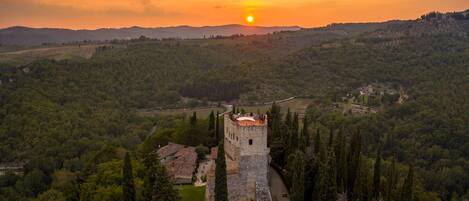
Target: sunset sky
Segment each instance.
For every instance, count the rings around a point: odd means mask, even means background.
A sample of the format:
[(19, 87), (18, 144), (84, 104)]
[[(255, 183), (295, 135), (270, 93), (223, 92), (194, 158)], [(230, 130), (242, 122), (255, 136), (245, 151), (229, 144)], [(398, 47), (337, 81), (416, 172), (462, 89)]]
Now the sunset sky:
[(359, 22), (382, 21), (394, 19), (414, 19), (430, 11), (460, 11), (469, 9), (469, 0), (0, 0), (0, 28), (18, 25), (36, 27), (59, 27), (75, 29), (92, 29), (104, 27), (125, 27), (134, 26), (154, 27), (184, 25), (198, 26), (232, 24), (247, 24), (246, 17), (251, 14), (256, 20), (251, 24), (262, 26), (285, 25), (297, 25), (305, 27), (314, 27), (326, 25), (335, 22)]

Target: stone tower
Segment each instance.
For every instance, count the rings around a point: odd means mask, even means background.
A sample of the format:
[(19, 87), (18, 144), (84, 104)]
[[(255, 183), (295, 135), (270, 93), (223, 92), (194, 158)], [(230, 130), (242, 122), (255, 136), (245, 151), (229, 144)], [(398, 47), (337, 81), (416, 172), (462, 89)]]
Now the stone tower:
[[(224, 114), (224, 145), (227, 168), (227, 173), (228, 195), (230, 201), (249, 201), (253, 200), (260, 201), (270, 201), (271, 199), (268, 181), (269, 159), (269, 149), (267, 146), (267, 117), (264, 115), (246, 115)], [(206, 191), (206, 201), (214, 201), (214, 185), (215, 178), (213, 166), (210, 174), (208, 175), (208, 179)]]

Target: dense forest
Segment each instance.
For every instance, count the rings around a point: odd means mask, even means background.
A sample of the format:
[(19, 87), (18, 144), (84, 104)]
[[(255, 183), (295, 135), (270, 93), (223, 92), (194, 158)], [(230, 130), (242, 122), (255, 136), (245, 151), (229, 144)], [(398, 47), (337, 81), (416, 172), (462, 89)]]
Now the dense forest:
[[(140, 197), (145, 174), (144, 153), (158, 145), (173, 141), (193, 145), (214, 146), (213, 135), (206, 127), (206, 120), (202, 120), (193, 125), (184, 117), (141, 117), (135, 114), (136, 109), (158, 107), (184, 107), (188, 98), (214, 102), (231, 101), (245, 104), (296, 96), (308, 96), (316, 100), (308, 109), (308, 137), (322, 162), (318, 166), (319, 175), (334, 173), (321, 171), (321, 166), (332, 166), (339, 152), (333, 149), (337, 143), (361, 143), (360, 151), (355, 152), (361, 159), (370, 184), (374, 161), (381, 157), (384, 169), (389, 169), (394, 160), (400, 176), (397, 183), (400, 191), (411, 166), (418, 194), (412, 200), (468, 200), (469, 191), (469, 39), (464, 35), (433, 32), (429, 34), (407, 34), (409, 26), (433, 26), (430, 22), (413, 21), (365, 25), (334, 25), (324, 28), (246, 37), (198, 40), (146, 40), (117, 42), (126, 48), (102, 47), (89, 60), (39, 60), (23, 66), (0, 65), (0, 163), (24, 163), (24, 176), (0, 176), (0, 199), (5, 200), (33, 200), (46, 192), (67, 195), (66, 200), (120, 200), (109, 195), (121, 195), (115, 189), (121, 176), (119, 172), (127, 151), (133, 152), (135, 184)], [(339, 113), (327, 109), (353, 89), (374, 82), (392, 83), (405, 89), (410, 98), (403, 103), (390, 106), (380, 113), (358, 116)], [(292, 148), (287, 153), (277, 152), (284, 156), (273, 158), (288, 177), (300, 178), (288, 169), (288, 162), (312, 164), (305, 160), (296, 160), (295, 157), (308, 157)], [(392, 193), (383, 187), (378, 191), (392, 200), (398, 200), (402, 193)], [(355, 188), (351, 185), (343, 184), (336, 189)], [(315, 148), (313, 143), (321, 141), (324, 148)], [(384, 186), (389, 178), (383, 175), (380, 179)], [(85, 186), (93, 186), (94, 191), (85, 191)], [(276, 143), (274, 137), (271, 145), (274, 152)], [(460, 31), (466, 24), (456, 24)], [(328, 188), (320, 191), (328, 196)], [(103, 177), (114, 180), (104, 183)], [(103, 196), (92, 197), (85, 192)], [(283, 119), (286, 114), (281, 114), (282, 122), (290, 122)], [(349, 155), (354, 150), (343, 150)], [(299, 142), (292, 147), (301, 148)], [(287, 158), (293, 152), (292, 161)], [(337, 176), (336, 183), (343, 182)], [(156, 132), (149, 133), (156, 126)]]

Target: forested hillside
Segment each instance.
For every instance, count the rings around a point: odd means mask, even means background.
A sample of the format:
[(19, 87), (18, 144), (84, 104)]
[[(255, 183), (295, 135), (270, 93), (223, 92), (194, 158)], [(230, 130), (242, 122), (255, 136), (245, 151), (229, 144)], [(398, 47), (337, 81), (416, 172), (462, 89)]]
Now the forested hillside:
[[(178, 129), (179, 122), (186, 120), (166, 117), (152, 118), (137, 117), (135, 111), (142, 108), (187, 106), (186, 97), (196, 100), (217, 102), (230, 101), (244, 104), (295, 96), (309, 96), (318, 100), (307, 109), (311, 121), (309, 129), (325, 131), (342, 129), (349, 138), (359, 127), (364, 154), (373, 158), (378, 147), (382, 147), (382, 155), (388, 161), (394, 156), (398, 163), (415, 165), (415, 176), (425, 191), (433, 192), (444, 201), (469, 199), (469, 42), (467, 24), (451, 18), (436, 23), (423, 21), (393, 22), (374, 24), (333, 25), (325, 28), (279, 33), (261, 36), (233, 37), (217, 39), (183, 40), (148, 40), (120, 41), (115, 44), (126, 48), (101, 47), (89, 60), (39, 60), (25, 66), (12, 66), (2, 63), (0, 69), (0, 162), (26, 162), (25, 177), (0, 180), (0, 198), (11, 200), (34, 197), (51, 187), (56, 172), (66, 170), (79, 175), (75, 182), (90, 181), (89, 175), (105, 170), (106, 165), (114, 167), (118, 162), (111, 163), (112, 159), (122, 159), (122, 150), (134, 151), (147, 138), (153, 125), (170, 130), (157, 130), (180, 136), (198, 134), (197, 130)], [(376, 114), (357, 116), (338, 113), (327, 109), (353, 89), (373, 82), (390, 83), (405, 89), (409, 97), (403, 104), (395, 104)], [(427, 28), (440, 25), (457, 26), (456, 33)], [(30, 184), (34, 177), (43, 177), (41, 184)], [(425, 34), (425, 30), (432, 30), (432, 34)], [(416, 34), (412, 30), (418, 30), (422, 34)], [(78, 200), (74, 197), (66, 200)]]

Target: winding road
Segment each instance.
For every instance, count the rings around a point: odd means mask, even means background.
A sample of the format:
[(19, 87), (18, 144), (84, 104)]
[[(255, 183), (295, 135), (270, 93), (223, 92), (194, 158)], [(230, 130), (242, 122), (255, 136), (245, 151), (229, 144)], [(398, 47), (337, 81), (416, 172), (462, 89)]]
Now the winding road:
[(282, 178), (279, 174), (274, 168), (270, 167), (270, 188), (271, 194), (273, 201), (290, 201), (287, 188)]

